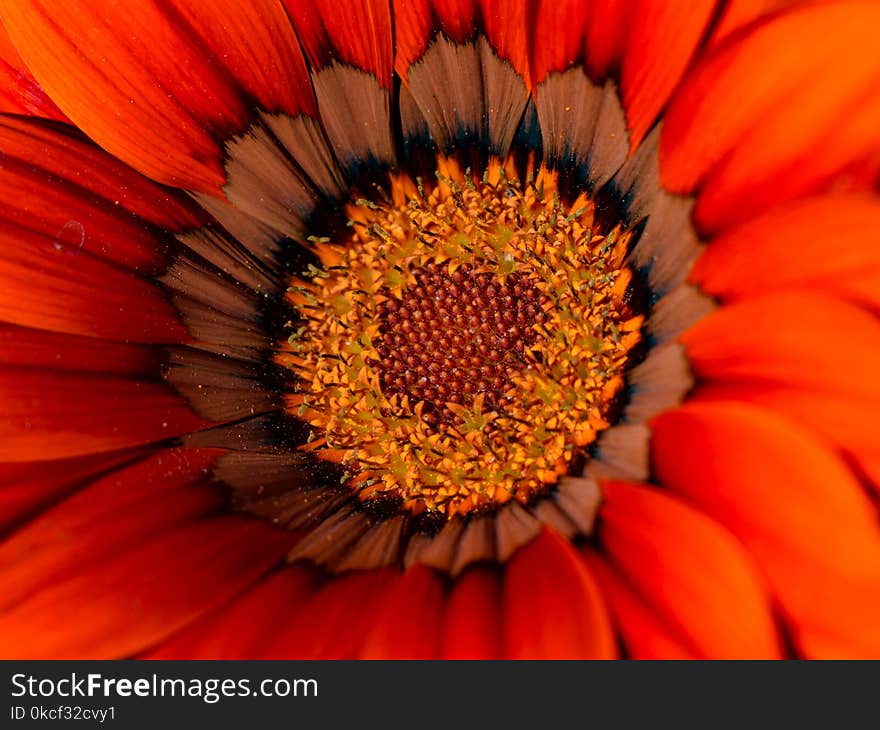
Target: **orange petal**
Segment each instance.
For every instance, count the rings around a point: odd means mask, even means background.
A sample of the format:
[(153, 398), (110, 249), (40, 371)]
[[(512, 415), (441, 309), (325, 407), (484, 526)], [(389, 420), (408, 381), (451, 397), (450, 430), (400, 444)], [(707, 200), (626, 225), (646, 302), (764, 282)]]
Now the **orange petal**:
[(358, 657), (372, 659), (438, 659), (444, 598), (442, 581), (439, 576), (430, 569), (423, 566), (415, 566), (396, 578), (392, 585), (386, 591), (377, 609), (374, 622), (366, 634)]
[(317, 70), (335, 61), (354, 66), (377, 77), (380, 84), (390, 90), (392, 86), (393, 64), (392, 22), (389, 2), (385, 0), (355, 0), (346, 4), (345, 12), (340, 12), (339, 5), (331, 0), (312, 0), (302, 1), (284, 0), (284, 5), (295, 27), (311, 66)]
[(842, 2), (830, 4), (807, 5), (775, 18), (722, 45), (693, 71), (666, 114), (661, 147), (661, 173), (664, 183), (675, 192), (690, 192), (702, 186), (695, 215), (700, 229), (710, 233), (761, 212), (782, 201), (821, 188), (832, 174), (880, 148), (875, 131), (880, 117), (880, 106), (873, 91), (880, 80), (880, 48), (874, 41), (874, 30), (880, 23), (880, 6), (872, 2)]
[(681, 335), (691, 366), (698, 378), (714, 382), (768, 383), (823, 391), (880, 402), (880, 380), (876, 379), (875, 364), (880, 356), (880, 321), (860, 308), (830, 296), (793, 291), (767, 295), (745, 300), (719, 309)]
[(701, 656), (688, 646), (688, 642), (666, 624), (652, 607), (645, 603), (606, 561), (591, 549), (585, 549), (584, 557), (609, 603), (616, 628), (626, 647), (628, 657), (634, 659), (697, 659)]
[(710, 381), (772, 383), (869, 398), (875, 402), (880, 401), (880, 381), (875, 377), (874, 364), (880, 354), (880, 322), (865, 310), (830, 296), (791, 291), (743, 300), (715, 311), (681, 336), (692, 368), (698, 377)]
[(709, 24), (716, 6), (716, 0), (699, 0), (687, 3), (677, 3), (666, 0), (636, 0), (629, 22), (629, 31), (623, 56), (621, 79), (622, 98), (631, 131), (631, 143), (633, 150), (640, 143), (665, 105), (694, 54)]
[[(769, 409), (809, 428), (830, 444), (839, 449), (856, 462), (869, 476), (878, 474), (870, 465), (880, 462), (880, 443), (876, 437), (876, 419), (878, 408), (857, 395), (821, 392), (769, 384), (721, 384), (705, 384), (691, 395), (690, 400), (708, 401), (727, 400), (743, 401)], [(880, 492), (880, 480), (869, 478), (868, 483)]]
[(44, 513), (0, 544), (0, 608), (8, 608), (62, 576), (78, 572), (178, 525), (219, 509), (224, 504), (221, 490), (208, 483), (208, 470), (219, 452), (211, 450), (163, 450), (147, 459), (106, 475)]
[(291, 27), (280, 5), (269, 0), (244, 3), (227, 1), (162, 3), (74, 2), (63, 4), (24, 0), (5, 9), (4, 20), (13, 43), (38, 81), (67, 116), (104, 148), (153, 179), (183, 188), (217, 193), (224, 181), (222, 141), (247, 128), (251, 113), (245, 100), (249, 96), (271, 111), (314, 112), (314, 108), (304, 64)]
[(505, 608), (502, 599), (501, 584), (495, 571), (478, 568), (468, 571), (454, 583), (447, 604), (444, 622), (442, 657), (448, 659), (502, 659), (503, 640), (499, 618), (504, 614)]
[(742, 32), (749, 26), (756, 22), (765, 21), (771, 16), (778, 14), (805, 1), (803, 0), (727, 0), (719, 20), (712, 33), (709, 45), (714, 45), (736, 32)]
[(234, 659), (257, 658), (273, 646), (279, 633), (289, 625), (296, 610), (313, 593), (316, 581), (313, 571), (295, 566), (285, 566), (246, 590), (240, 597), (211, 616), (201, 618), (158, 647), (152, 650), (143, 658), (156, 659)]
[(68, 120), (40, 87), (17, 53), (0, 19), (0, 112), (42, 117), (67, 122)]
[(751, 553), (771, 587), (781, 609), (795, 647), (807, 657), (874, 657), (880, 655), (880, 540), (876, 510), (848, 469), (810, 432), (774, 412), (742, 403), (696, 403), (659, 416), (653, 424), (652, 457), (658, 479), (667, 487), (692, 502), (730, 529)]
[(880, 271), (880, 200), (876, 196), (850, 193), (810, 198), (774, 209), (740, 226), (731, 229), (712, 241), (695, 263), (689, 278), (713, 296), (732, 299), (800, 286), (826, 291), (845, 288), (847, 279), (873, 269)]
[(880, 268), (872, 268), (827, 282), (825, 288), (831, 293), (854, 302), (869, 309), (876, 315), (880, 315)]
[(357, 572), (331, 576), (306, 599), (290, 606), (285, 620), (280, 622), (271, 642), (262, 647), (261, 658), (294, 659), (353, 659), (360, 653), (365, 637), (379, 618), (386, 591), (395, 584), (398, 574), (395, 569)]
[(114, 658), (130, 656), (159, 643), (209, 611), (225, 603), (277, 564), (291, 545), (292, 535), (256, 520), (233, 517), (220, 517), (177, 528), (131, 549), (120, 552), (100, 564), (61, 578), (0, 615), (0, 643), (4, 657), (27, 658)]
[(2, 367), (0, 371), (0, 461), (17, 462), (61, 458), (109, 451), (172, 437), (204, 428), (209, 423), (193, 413), (181, 398), (161, 384), (111, 376), (97, 376), (59, 371)]
[(612, 565), (641, 596), (654, 612), (659, 614), (705, 658), (778, 658), (780, 650), (767, 593), (748, 556), (733, 537), (712, 520), (654, 488), (617, 482), (604, 482), (598, 535), (601, 549)]
[(595, 580), (586, 563), (569, 541), (546, 528), (539, 536), (515, 555), (506, 568), (504, 586), (504, 620), (505, 656), (516, 659), (609, 659), (617, 657), (617, 648), (606, 606)]
[(0, 531), (5, 532), (36, 514), (41, 510), (77, 490), (103, 473), (146, 456), (146, 450), (138, 449), (47, 462), (43, 461), (24, 463), (0, 463)]

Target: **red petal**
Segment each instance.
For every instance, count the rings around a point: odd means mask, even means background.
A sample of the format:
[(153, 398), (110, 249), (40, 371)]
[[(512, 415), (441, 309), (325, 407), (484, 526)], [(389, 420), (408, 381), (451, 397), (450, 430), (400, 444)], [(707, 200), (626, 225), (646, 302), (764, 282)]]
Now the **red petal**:
[(37, 513), (43, 508), (70, 494), (109, 470), (143, 457), (147, 453), (143, 450), (128, 450), (120, 452), (47, 462), (11, 463), (0, 464), (0, 531), (6, 531)]
[(116, 554), (221, 508), (225, 499), (221, 490), (209, 482), (208, 470), (219, 452), (211, 450), (167, 450), (107, 475), (52, 508), (0, 544), (0, 608), (7, 609), (63, 577), (89, 569)]
[(53, 238), (10, 226), (0, 227), (0, 319), (35, 328), (110, 339), (160, 343), (180, 343), (189, 341), (190, 337), (161, 290), (138, 276), (92, 256), (80, 248), (79, 243), (87, 235), (81, 224), (71, 220), (71, 225), (64, 228)]
[(876, 377), (875, 363), (880, 359), (880, 323), (875, 317), (856, 306), (829, 296), (792, 291), (749, 299), (718, 309), (682, 335), (690, 363), (697, 376), (705, 380), (762, 384), (769, 383), (811, 389), (880, 401), (880, 382)]
[(214, 608), (231, 599), (275, 565), (290, 547), (292, 536), (260, 521), (233, 517), (221, 517), (184, 526), (117, 555), (103, 563), (69, 577), (63, 577), (0, 616), (0, 645), (4, 656), (19, 658), (112, 658), (128, 656), (156, 644)]
[(396, 570), (358, 572), (329, 578), (326, 584), (288, 612), (287, 620), (280, 625), (272, 641), (263, 648), (261, 657), (266, 658), (293, 659), (327, 659), (356, 658), (361, 650), (365, 637), (380, 618), (385, 593), (397, 578)]
[(330, 0), (284, 0), (284, 4), (296, 29), (297, 33), (312, 67), (318, 70), (335, 60), (361, 69), (376, 76), (382, 86), (391, 89), (393, 70), (393, 50), (390, 6), (388, 0), (354, 0), (346, 5), (344, 12), (340, 12), (339, 4)]
[(767, 579), (781, 607), (795, 646), (807, 657), (872, 657), (880, 654), (880, 540), (876, 510), (844, 464), (827, 451), (811, 433), (771, 411), (744, 404), (716, 402), (690, 405), (658, 417), (653, 425), (652, 453), (657, 475), (661, 482), (727, 526), (747, 547)]
[(700, 654), (689, 648), (686, 641), (669, 626), (663, 623), (655, 610), (643, 601), (621, 577), (596, 553), (587, 548), (584, 556), (609, 603), (617, 629), (627, 649), (628, 656), (633, 659), (698, 659)]
[(375, 621), (367, 633), (360, 651), (360, 658), (379, 659), (433, 659), (438, 657), (444, 597), (442, 580), (431, 570), (422, 566), (415, 566), (396, 579), (386, 592), (377, 609)]
[(589, 24), (587, 29), (585, 53), (586, 57), (586, 67), (595, 80), (602, 80), (618, 69), (623, 55), (629, 29), (629, 23), (633, 13), (633, 0), (592, 0), (589, 9)]
[(394, 0), (393, 7), (396, 54), (395, 59), (395, 69), (402, 79), (406, 80), (407, 70), (423, 54), (435, 32), (439, 31), (453, 41), (462, 42), (472, 38), (476, 31), (477, 0)]
[[(241, 91), (253, 98), (260, 108), (271, 113), (281, 112), (293, 116), (300, 114), (316, 115), (312, 88), (304, 58), (291, 23), (282, 5), (275, 0), (170, 0), (166, 14), (172, 22), (184, 28), (188, 25), (192, 32), (206, 47), (202, 49), (194, 44), (202, 64), (213, 62), (219, 65), (235, 79)], [(184, 97), (182, 101), (190, 111), (193, 105)]]
[(629, 21), (630, 27), (624, 52), (621, 80), (622, 98), (631, 130), (631, 144), (633, 149), (640, 143), (665, 105), (693, 56), (715, 10), (716, 0), (701, 0), (685, 3), (662, 0), (637, 0)]
[(717, 524), (698, 512), (654, 489), (617, 482), (607, 482), (602, 484), (603, 500), (599, 514), (601, 521), (598, 533), (602, 551), (655, 612), (663, 616), (705, 658), (777, 658), (781, 653), (766, 592), (748, 557), (737, 541)]
[(62, 5), (35, 0), (16, 3), (5, 11), (4, 20), (13, 42), (38, 81), (69, 118), (108, 151), (157, 181), (215, 194), (224, 181), (222, 141), (246, 128), (251, 114), (245, 97), (251, 96), (271, 111), (314, 112), (313, 101), (295, 36), (280, 5), (269, 0), (246, 3), (231, 2), (163, 3), (74, 2)]
[(0, 322), (0, 365), (26, 366), (58, 370), (125, 375), (153, 376), (159, 373), (160, 361), (159, 353), (154, 348), (32, 329)]
[(443, 643), (443, 659), (503, 659), (503, 639), (499, 617), (504, 615), (505, 608), (502, 599), (501, 584), (495, 571), (476, 568), (468, 571), (453, 585), (447, 604), (444, 620)]
[(874, 30), (880, 23), (880, 7), (875, 3), (845, 2), (823, 5), (808, 5), (783, 15), (722, 46), (695, 70), (667, 113), (661, 145), (661, 173), (665, 184), (674, 191), (689, 192), (702, 185), (695, 218), (703, 231), (712, 232), (767, 209), (771, 205), (821, 188), (832, 174), (880, 148), (876, 132), (880, 109), (874, 90), (880, 79), (880, 47), (875, 43)]
[[(847, 291), (847, 279), (880, 271), (880, 199), (870, 195), (844, 194), (811, 198), (773, 210), (716, 238), (696, 261), (690, 278), (710, 294), (727, 299), (731, 299), (800, 286), (827, 291)], [(880, 292), (874, 298), (880, 307)]]
[(29, 115), (65, 121), (69, 121), (43, 91), (23, 62), (11, 42), (1, 20), (0, 23), (0, 112)]
[(479, 0), (483, 28), (490, 43), (500, 58), (509, 61), (517, 72), (525, 79), (529, 80), (529, 41), (527, 36), (530, 26), (529, 7), (526, 0)]
[(182, 399), (163, 385), (116, 377), (5, 367), (0, 370), (0, 461), (19, 462), (68, 457), (113, 450), (172, 437), (204, 428), (209, 423), (193, 413)]
[(617, 647), (607, 610), (597, 584), (586, 563), (569, 542), (554, 531), (545, 529), (538, 537), (514, 556), (506, 568), (504, 591), (504, 613), (505, 653), (510, 659), (611, 659), (617, 656)]
[(134, 269), (153, 272), (161, 267), (168, 237), (159, 230), (180, 230), (198, 227), (208, 220), (205, 214), (184, 196), (158, 186), (94, 146), (74, 130), (36, 120), (4, 118), (0, 120), (0, 145), (4, 153), (0, 184), (0, 219)]
[(582, 0), (537, 0), (535, 14), (535, 28), (531, 48), (531, 60), (530, 64), (532, 85), (537, 87), (550, 73), (563, 71), (583, 60), (585, 40), (589, 18), (589, 11)]
[(299, 606), (308, 599), (314, 589), (315, 579), (312, 572), (292, 566), (286, 566), (265, 578), (209, 619), (203, 618), (187, 627), (179, 634), (149, 653), (145, 658), (158, 659), (234, 659), (257, 658), (274, 646), (278, 636), (290, 623)]

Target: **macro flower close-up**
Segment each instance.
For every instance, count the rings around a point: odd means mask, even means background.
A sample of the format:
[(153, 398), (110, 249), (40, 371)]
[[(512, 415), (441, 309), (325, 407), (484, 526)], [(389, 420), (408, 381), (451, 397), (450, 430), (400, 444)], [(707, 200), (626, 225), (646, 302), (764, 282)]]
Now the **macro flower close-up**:
[(0, 0), (0, 647), (4, 658), (286, 658), (686, 659), (880, 658), (880, 284), (880, 2), (854, 0)]

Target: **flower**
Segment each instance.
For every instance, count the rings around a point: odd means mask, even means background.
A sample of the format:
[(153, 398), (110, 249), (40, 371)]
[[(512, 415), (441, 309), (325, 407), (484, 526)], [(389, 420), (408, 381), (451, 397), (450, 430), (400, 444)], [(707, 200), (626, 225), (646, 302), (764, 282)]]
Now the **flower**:
[(880, 455), (873, 421), (880, 399), (874, 367), (880, 347), (880, 202), (877, 198), (880, 6), (873, 2), (770, 3), (759, 11), (746, 2), (418, 0), (143, 2), (20, 0), (3, 10), (0, 233), (0, 645), (14, 657), (875, 657), (880, 655)]

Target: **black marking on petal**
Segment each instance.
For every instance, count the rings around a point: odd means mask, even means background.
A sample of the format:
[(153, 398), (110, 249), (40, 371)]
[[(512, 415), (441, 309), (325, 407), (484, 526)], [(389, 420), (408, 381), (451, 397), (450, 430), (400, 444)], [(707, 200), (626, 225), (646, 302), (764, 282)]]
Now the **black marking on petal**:
[(413, 531), (426, 536), (434, 536), (442, 529), (446, 522), (446, 515), (441, 512), (428, 510), (418, 515), (413, 518)]
[(479, 51), (475, 43), (456, 43), (439, 34), (419, 60), (408, 69), (406, 82), (411, 94), (427, 123), (431, 136), (443, 150), (478, 145), (483, 138), (483, 85)]
[(463, 532), (459, 539), (452, 563), (448, 568), (451, 577), (455, 578), (467, 567), (477, 562), (496, 561), (496, 540), (495, 533), (496, 513), (477, 515), (467, 518)]
[(305, 221), (321, 200), (320, 194), (302, 170), (284, 155), (277, 140), (263, 124), (255, 124), (244, 134), (226, 143), (227, 154), (226, 171), (228, 181), (224, 188), (227, 197), (239, 210), (289, 236), (302, 240), (307, 236)]
[(628, 263), (642, 273), (655, 297), (660, 297), (685, 281), (692, 264), (703, 248), (690, 218), (694, 203), (693, 198), (670, 193), (661, 186), (659, 172), (659, 141), (663, 125), (657, 124), (631, 158), (625, 163), (606, 187), (604, 193), (621, 200), (623, 216), (630, 226), (641, 225), (641, 231)]
[(577, 525), (556, 503), (553, 499), (542, 499), (533, 506), (532, 510), (536, 517), (543, 523), (550, 526), (564, 537), (571, 539), (580, 533)]
[(693, 386), (694, 381), (683, 346), (677, 342), (669, 342), (663, 345), (653, 348), (644, 361), (632, 368), (628, 373), (628, 382), (630, 386), (630, 396), (624, 412), (624, 421), (630, 423), (641, 423), (663, 411), (680, 405)]
[(167, 348), (164, 378), (184, 397), (198, 414), (214, 422), (230, 421), (275, 410), (281, 407), (280, 393), (265, 389), (263, 374), (260, 367), (245, 362), (189, 347)]
[(455, 518), (446, 522), (442, 529), (433, 537), (418, 535), (409, 541), (405, 555), (405, 563), (407, 567), (415, 563), (420, 563), (444, 572), (448, 571), (455, 557), (459, 540), (465, 526), (465, 520), (461, 518)]
[(340, 163), (350, 177), (356, 176), (362, 167), (380, 168), (394, 164), (396, 157), (390, 106), (390, 96), (388, 90), (380, 86), (375, 76), (355, 67), (334, 61), (311, 74), (323, 126)]
[[(482, 151), (501, 156), (506, 155), (519, 128), (529, 97), (525, 82), (509, 62), (500, 59), (484, 36), (465, 43), (456, 43), (439, 33), (421, 57), (407, 72), (406, 93), (401, 92), (400, 101), (404, 136), (428, 135), (443, 151), (459, 150)], [(413, 105), (418, 109), (418, 115), (412, 110)]]
[(563, 476), (557, 486), (554, 497), (557, 506), (578, 529), (582, 536), (588, 536), (592, 533), (597, 513), (601, 500), (601, 491), (597, 482), (593, 479), (582, 477)]
[(335, 565), (345, 559), (351, 547), (370, 530), (371, 524), (368, 516), (361, 511), (350, 507), (344, 507), (325, 517), (291, 550), (287, 557), (290, 562), (305, 559), (318, 565), (327, 567), (332, 570)]
[(258, 258), (236, 238), (220, 227), (212, 226), (206, 226), (177, 236), (179, 242), (224, 273), (249, 289), (256, 292), (269, 292), (277, 288), (278, 268), (273, 254)]
[[(436, 142), (431, 135), (427, 119), (423, 115), (410, 90), (406, 85), (399, 84), (398, 99), (398, 106), (401, 137), (404, 156), (408, 159), (413, 155), (422, 150), (432, 152), (436, 150)], [(434, 159), (431, 155), (432, 165)]]
[(514, 138), (519, 128), (529, 97), (529, 93), (524, 81), (510, 63), (499, 58), (485, 37), (481, 35), (477, 42), (481, 63), (484, 96), (483, 109), (487, 126), (486, 130), (489, 152), (502, 158), (509, 152)]
[(342, 554), (327, 563), (327, 567), (337, 572), (370, 569), (384, 567), (399, 561), (402, 541), (407, 519), (403, 514), (398, 514), (383, 522), (373, 525), (365, 532)]
[(600, 434), (594, 452), (594, 458), (588, 462), (584, 470), (584, 476), (595, 478), (614, 478), (644, 481), (650, 477), (649, 451), (650, 431), (645, 424), (618, 424)]
[(201, 207), (213, 216), (236, 242), (247, 250), (256, 261), (271, 269), (277, 264), (277, 255), (283, 234), (270, 226), (244, 213), (227, 201), (203, 194), (193, 193), (193, 197)]
[(345, 180), (319, 122), (308, 115), (291, 116), (283, 114), (269, 114), (262, 112), (261, 119), (272, 132), (289, 158), (298, 166), (324, 198), (338, 200), (344, 197), (347, 187)]
[(696, 286), (689, 284), (680, 284), (663, 296), (655, 304), (645, 327), (646, 334), (656, 343), (661, 344), (676, 337), (716, 309), (717, 305), (713, 299), (699, 290)]
[[(242, 420), (236, 421), (182, 436), (179, 440), (182, 445), (192, 448), (218, 448), (239, 451), (276, 454), (289, 453), (290, 449), (289, 445), (280, 446), (275, 436), (276, 430), (276, 418), (274, 414), (264, 414), (254, 417), (247, 417)], [(305, 431), (299, 435), (300, 442), (305, 442), (307, 435)]]
[(496, 541), (496, 553), (500, 562), (505, 562), (521, 547), (529, 543), (540, 533), (542, 524), (539, 519), (519, 503), (513, 502), (499, 510), (495, 529)]
[(591, 81), (582, 67), (576, 66), (562, 72), (551, 73), (535, 90), (535, 102), (543, 140), (544, 160), (549, 167), (560, 170), (562, 175), (592, 190), (600, 188), (624, 163), (629, 147), (629, 141), (625, 118), (614, 83), (610, 81), (600, 86)]
[(238, 451), (223, 455), (214, 467), (214, 477), (231, 488), (233, 505), (241, 511), (269, 519), (280, 526), (295, 529), (316, 525), (325, 517), (351, 501), (352, 491), (339, 486), (339, 468), (301, 452), (273, 453)]

